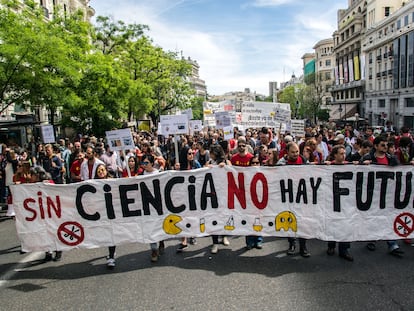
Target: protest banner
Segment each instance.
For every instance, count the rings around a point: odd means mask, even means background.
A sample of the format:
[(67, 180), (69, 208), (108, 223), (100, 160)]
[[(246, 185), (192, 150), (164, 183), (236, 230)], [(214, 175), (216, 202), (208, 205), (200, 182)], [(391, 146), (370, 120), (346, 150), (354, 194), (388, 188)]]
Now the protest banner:
[(148, 243), (178, 237), (198, 237), (212, 235), (252, 235), (313, 238), (329, 241), (353, 241), (402, 239), (414, 237), (414, 212), (413, 167), (409, 166), (390, 167), (370, 165), (309, 166), (250, 167), (244, 168), (232, 166), (208, 168), (186, 171), (166, 171), (159, 174), (120, 179), (92, 180), (66, 185), (58, 185), (42, 183), (11, 185), (16, 214), (16, 227), (24, 251), (68, 250), (75, 248), (89, 248), (124, 244), (134, 242)]

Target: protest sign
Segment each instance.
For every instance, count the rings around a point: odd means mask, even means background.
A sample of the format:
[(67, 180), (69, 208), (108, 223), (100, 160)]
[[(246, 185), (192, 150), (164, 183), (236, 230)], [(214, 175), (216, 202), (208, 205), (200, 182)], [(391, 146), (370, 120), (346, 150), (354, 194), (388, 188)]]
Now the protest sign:
[(135, 146), (131, 131), (131, 129), (127, 128), (126, 129), (122, 129), (110, 131), (106, 131), (106, 138), (111, 151), (130, 150), (134, 150)]

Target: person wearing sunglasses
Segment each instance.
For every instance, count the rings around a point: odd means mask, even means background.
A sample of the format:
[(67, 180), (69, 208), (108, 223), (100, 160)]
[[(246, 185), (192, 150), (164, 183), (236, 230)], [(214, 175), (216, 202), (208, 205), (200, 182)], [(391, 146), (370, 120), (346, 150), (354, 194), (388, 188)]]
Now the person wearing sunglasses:
[[(160, 173), (160, 170), (155, 168), (154, 166), (156, 161), (154, 156), (149, 154), (144, 154), (141, 160), (141, 165), (144, 169), (142, 174), (145, 175), (151, 175)], [(151, 243), (150, 242), (151, 254), (151, 262), (157, 262), (159, 258), (160, 255), (164, 252), (165, 246), (164, 241), (160, 241), (158, 246), (157, 242)]]

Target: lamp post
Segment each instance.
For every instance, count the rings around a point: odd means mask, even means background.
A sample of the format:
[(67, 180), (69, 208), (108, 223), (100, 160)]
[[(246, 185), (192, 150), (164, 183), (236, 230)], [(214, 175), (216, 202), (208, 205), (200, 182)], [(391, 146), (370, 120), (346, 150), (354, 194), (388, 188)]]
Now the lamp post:
[(295, 104), (295, 119), (297, 119), (297, 114), (299, 106), (299, 101), (297, 100)]
[(343, 110), (342, 108), (342, 104), (340, 102), (339, 107), (339, 109), (338, 110), (340, 114), (340, 120), (342, 120), (342, 114), (341, 114)]

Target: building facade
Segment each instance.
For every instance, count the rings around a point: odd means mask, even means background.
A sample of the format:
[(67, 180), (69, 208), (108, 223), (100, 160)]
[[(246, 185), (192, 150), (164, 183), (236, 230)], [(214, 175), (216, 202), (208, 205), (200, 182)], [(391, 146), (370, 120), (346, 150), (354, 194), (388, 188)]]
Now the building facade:
[(366, 26), (366, 21), (367, 3), (363, 0), (349, 0), (349, 7), (344, 10), (339, 10), (337, 18), (338, 28), (333, 34), (335, 59), (334, 76), (334, 83), (331, 89), (332, 97), (331, 116), (335, 119), (346, 119), (358, 113), (359, 115), (363, 114), (363, 110), (365, 81), (362, 75), (361, 65), (361, 42)]
[(315, 62), (316, 84), (321, 95), (322, 99), (322, 103), (321, 108), (330, 108), (330, 104), (332, 103), (332, 97), (330, 92), (330, 88), (333, 82), (333, 71), (335, 60), (335, 56), (333, 52), (333, 39), (331, 38), (329, 39), (324, 39), (317, 42), (313, 48), (315, 52)]
[(398, 3), (396, 7), (389, 6), (389, 0), (386, 7), (380, 8), (373, 6), (368, 8), (371, 16), (378, 12), (388, 14), (387, 18), (379, 22), (370, 24), (363, 41), (363, 51), (367, 59), (366, 64), (366, 117), (369, 123), (375, 125), (383, 125), (388, 120), (392, 122), (397, 129), (403, 126), (414, 128), (414, 2)]

